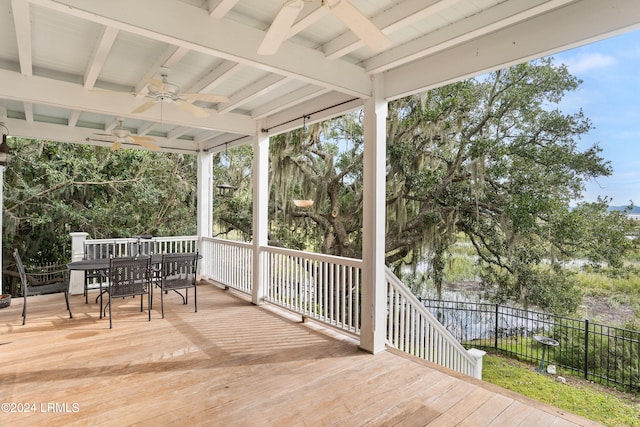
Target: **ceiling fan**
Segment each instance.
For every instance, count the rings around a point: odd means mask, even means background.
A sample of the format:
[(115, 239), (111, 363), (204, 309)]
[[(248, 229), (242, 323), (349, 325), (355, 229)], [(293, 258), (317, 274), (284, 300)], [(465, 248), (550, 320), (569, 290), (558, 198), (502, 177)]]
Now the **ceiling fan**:
[(93, 133), (94, 137), (89, 139), (96, 141), (112, 142), (111, 150), (118, 150), (123, 143), (135, 144), (154, 150), (158, 150), (159, 147), (151, 142), (156, 140), (153, 137), (145, 136), (132, 135), (128, 130), (123, 127), (123, 120), (118, 117), (119, 125), (110, 133)]
[[(341, 21), (373, 51), (379, 52), (391, 46), (391, 40), (368, 18), (347, 0), (322, 0), (322, 6), (326, 8)], [(305, 0), (284, 0), (283, 4), (267, 32), (258, 50), (260, 55), (270, 55), (276, 53), (282, 43), (287, 39), (289, 31), (303, 8)]]
[(219, 103), (228, 102), (229, 100), (226, 96), (202, 93), (180, 93), (180, 87), (167, 81), (168, 72), (164, 69), (161, 73), (161, 79), (151, 78), (145, 78), (148, 83), (147, 89), (147, 93), (143, 94), (148, 100), (132, 111), (132, 113), (141, 113), (148, 110), (156, 104), (160, 102), (174, 103), (177, 107), (197, 117), (202, 118), (209, 116), (209, 112), (205, 109), (192, 104), (193, 101), (202, 101), (212, 103)]

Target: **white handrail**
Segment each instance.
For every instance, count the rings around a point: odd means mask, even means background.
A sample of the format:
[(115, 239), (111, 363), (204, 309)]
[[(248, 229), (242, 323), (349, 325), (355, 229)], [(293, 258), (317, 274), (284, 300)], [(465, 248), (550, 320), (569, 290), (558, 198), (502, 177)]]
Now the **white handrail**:
[(426, 308), (420, 302), (405, 284), (404, 285), (387, 266), (386, 271), (388, 305), (387, 328), (387, 344), (400, 350), (448, 368), (479, 379), (482, 377), (482, 357), (486, 353), (476, 349), (466, 350)]

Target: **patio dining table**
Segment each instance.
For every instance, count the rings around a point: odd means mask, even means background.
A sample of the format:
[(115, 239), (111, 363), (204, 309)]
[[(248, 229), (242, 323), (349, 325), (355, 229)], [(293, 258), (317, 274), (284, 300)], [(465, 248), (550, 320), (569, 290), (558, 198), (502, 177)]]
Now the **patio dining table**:
[[(105, 277), (109, 268), (111, 258), (98, 258), (96, 259), (85, 259), (71, 262), (67, 264), (68, 270), (87, 271), (103, 271)], [(139, 255), (138, 257), (143, 259), (150, 258), (150, 263), (152, 267), (157, 268), (162, 262), (164, 254), (160, 253), (149, 255)], [(102, 296), (102, 284), (101, 282), (100, 291), (100, 299)], [(100, 318), (104, 317), (101, 308), (100, 313)], [(198, 259), (202, 258), (202, 254), (198, 254)], [(102, 300), (100, 305), (102, 306)]]
[[(98, 258), (96, 259), (85, 259), (71, 262), (67, 264), (68, 270), (91, 271), (101, 271), (105, 278), (110, 266), (110, 262), (111, 258)], [(147, 255), (141, 255), (137, 257), (143, 259), (151, 258), (151, 265), (162, 263), (162, 254), (155, 254), (151, 256)], [(102, 296), (103, 292), (102, 287), (102, 279), (100, 279), (100, 292), (99, 296), (101, 309), (100, 310), (100, 318), (103, 318), (102, 303)]]
[[(77, 270), (81, 271), (92, 270), (108, 270), (110, 263), (110, 258), (100, 258), (96, 259), (85, 259), (71, 262), (66, 265), (71, 270)], [(157, 265), (161, 263), (163, 255), (167, 254), (158, 253), (157, 254), (147, 255), (140, 255), (139, 258), (150, 258), (150, 263), (153, 265)], [(198, 259), (202, 259), (202, 255), (198, 254)]]
[[(95, 259), (85, 259), (71, 262), (66, 265), (71, 270), (78, 270), (82, 271), (91, 270), (108, 270), (110, 265), (110, 258), (99, 258)], [(160, 264), (162, 261), (162, 254), (154, 254), (150, 256), (148, 255), (140, 255), (139, 258), (151, 258), (151, 264)]]

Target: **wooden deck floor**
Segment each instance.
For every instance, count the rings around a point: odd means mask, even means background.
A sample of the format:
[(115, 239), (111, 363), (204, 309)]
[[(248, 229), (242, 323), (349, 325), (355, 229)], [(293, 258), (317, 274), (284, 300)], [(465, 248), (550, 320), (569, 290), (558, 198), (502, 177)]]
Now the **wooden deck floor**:
[(176, 294), (165, 300), (166, 319), (160, 319), (158, 292), (151, 322), (139, 310), (138, 300), (121, 300), (114, 304), (114, 329), (108, 330), (108, 319), (99, 319), (96, 304), (85, 305), (82, 296), (72, 296), (73, 321), (67, 318), (62, 295), (31, 297), (26, 327), (21, 325), (21, 300), (13, 301), (11, 307), (0, 310), (0, 399), (3, 403), (0, 426), (108, 425), (323, 426), (420, 426), (488, 425), (503, 426), (569, 426), (597, 424), (483, 382), (453, 374), (413, 358), (388, 351), (373, 356), (358, 349), (354, 341), (313, 324), (296, 322), (294, 318), (278, 315), (268, 308), (254, 306), (242, 297), (209, 284), (199, 286), (198, 313), (193, 313), (193, 304), (179, 305)]

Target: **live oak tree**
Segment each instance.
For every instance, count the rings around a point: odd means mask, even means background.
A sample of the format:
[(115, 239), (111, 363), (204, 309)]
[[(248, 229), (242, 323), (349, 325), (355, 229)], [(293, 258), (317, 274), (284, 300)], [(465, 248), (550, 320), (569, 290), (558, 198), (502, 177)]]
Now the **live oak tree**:
[[(585, 181), (612, 173), (610, 166), (601, 156), (598, 145), (580, 151), (576, 142), (592, 128), (584, 113), (564, 114), (555, 107), (567, 92), (575, 90), (580, 82), (562, 66), (556, 66), (548, 59), (519, 65), (389, 103), (388, 133), (386, 262), (400, 273), (402, 265), (414, 265), (428, 259), (430, 279), (440, 292), (444, 281), (444, 268), (453, 244), (463, 235), (475, 247), (483, 285), (495, 298), (539, 305), (557, 311), (572, 311), (579, 301), (568, 272), (558, 261), (579, 257), (617, 267), (630, 243), (624, 237), (629, 225), (622, 214), (606, 212), (607, 200), (571, 207), (572, 200), (580, 200)], [(271, 139), (272, 217), (280, 218), (274, 227), (280, 240), (289, 240), (299, 247), (337, 255), (360, 257), (361, 250), (362, 202), (362, 131), (359, 113)], [(294, 209), (291, 199), (312, 198), (315, 202), (311, 210)]]

